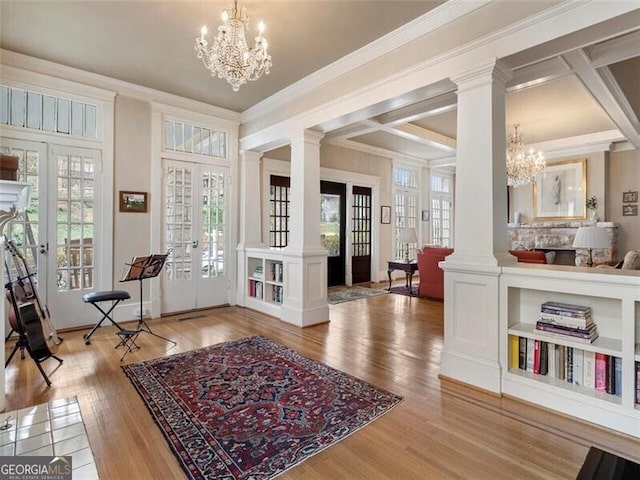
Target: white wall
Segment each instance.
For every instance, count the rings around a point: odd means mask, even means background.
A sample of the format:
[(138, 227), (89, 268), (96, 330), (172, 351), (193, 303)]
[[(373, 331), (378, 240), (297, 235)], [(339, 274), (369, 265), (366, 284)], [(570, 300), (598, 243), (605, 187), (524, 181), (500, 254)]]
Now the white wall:
[(622, 216), (622, 193), (630, 191), (640, 191), (640, 150), (635, 150), (613, 153), (609, 154), (607, 192), (607, 219), (619, 224), (618, 248), (620, 261), (625, 253), (632, 249), (640, 249), (640, 216)]

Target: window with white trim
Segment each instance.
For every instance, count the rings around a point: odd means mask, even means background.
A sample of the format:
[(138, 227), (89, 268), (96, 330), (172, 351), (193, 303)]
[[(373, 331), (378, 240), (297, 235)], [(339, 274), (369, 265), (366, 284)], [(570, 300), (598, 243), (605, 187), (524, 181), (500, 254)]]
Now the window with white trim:
[(433, 173), (431, 176), (431, 243), (437, 245), (448, 247), (453, 247), (453, 191), (453, 177), (445, 174)]
[(402, 241), (404, 229), (414, 227), (419, 235), (419, 232), (417, 228), (418, 222), (419, 177), (417, 168), (412, 168), (404, 166), (395, 166), (393, 171), (394, 187), (394, 202), (395, 224), (394, 251), (395, 258), (404, 258), (408, 246), (410, 252), (418, 247), (418, 243), (407, 244)]

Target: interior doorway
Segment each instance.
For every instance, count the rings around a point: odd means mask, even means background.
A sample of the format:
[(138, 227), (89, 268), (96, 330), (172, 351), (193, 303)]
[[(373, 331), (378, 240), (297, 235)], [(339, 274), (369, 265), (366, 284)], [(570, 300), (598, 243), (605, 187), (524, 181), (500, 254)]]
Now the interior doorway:
[(352, 237), (351, 247), (352, 251), (351, 264), (353, 284), (371, 282), (371, 271), (372, 213), (372, 189), (367, 187), (353, 186), (352, 193), (353, 197), (352, 210), (352, 223), (351, 225)]

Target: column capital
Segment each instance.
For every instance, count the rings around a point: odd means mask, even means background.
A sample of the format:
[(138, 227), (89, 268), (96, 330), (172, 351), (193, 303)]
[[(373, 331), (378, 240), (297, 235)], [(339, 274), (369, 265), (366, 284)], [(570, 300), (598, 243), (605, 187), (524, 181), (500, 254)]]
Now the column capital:
[(248, 162), (259, 162), (262, 158), (264, 153), (260, 152), (251, 150), (240, 150), (239, 153), (239, 157), (241, 161)]
[(458, 86), (458, 92), (469, 90), (493, 82), (498, 82), (504, 86), (513, 76), (513, 73), (500, 59), (495, 59), (472, 69), (451, 77), (452, 81)]
[(320, 147), (320, 142), (324, 136), (324, 133), (313, 130), (308, 129), (304, 129), (292, 135), (290, 139), (292, 143), (296, 141), (301, 141), (304, 143)]

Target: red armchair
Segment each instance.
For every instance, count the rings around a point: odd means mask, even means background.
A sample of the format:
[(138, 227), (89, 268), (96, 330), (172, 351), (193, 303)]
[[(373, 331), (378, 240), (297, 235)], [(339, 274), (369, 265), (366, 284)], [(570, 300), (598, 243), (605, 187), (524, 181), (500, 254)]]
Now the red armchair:
[(444, 272), (437, 264), (444, 260), (446, 256), (450, 255), (455, 250), (449, 248), (424, 246), (417, 254), (417, 258), (419, 277), (419, 295), (432, 298), (444, 299)]
[(545, 264), (547, 263), (547, 258), (544, 252), (540, 251), (516, 250), (509, 250), (509, 253), (517, 258), (518, 262), (524, 263)]

